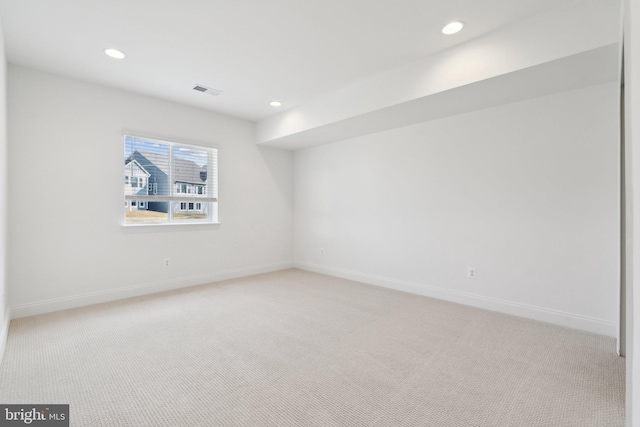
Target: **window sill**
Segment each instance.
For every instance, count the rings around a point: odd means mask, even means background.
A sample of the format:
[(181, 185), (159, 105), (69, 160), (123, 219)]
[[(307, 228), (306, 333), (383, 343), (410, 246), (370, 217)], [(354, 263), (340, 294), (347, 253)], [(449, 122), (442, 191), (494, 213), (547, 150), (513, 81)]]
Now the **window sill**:
[(217, 222), (209, 222), (207, 223), (167, 223), (157, 224), (151, 223), (129, 224), (121, 224), (121, 228), (123, 232), (127, 233), (150, 232), (177, 231), (206, 230), (219, 229), (221, 223)]

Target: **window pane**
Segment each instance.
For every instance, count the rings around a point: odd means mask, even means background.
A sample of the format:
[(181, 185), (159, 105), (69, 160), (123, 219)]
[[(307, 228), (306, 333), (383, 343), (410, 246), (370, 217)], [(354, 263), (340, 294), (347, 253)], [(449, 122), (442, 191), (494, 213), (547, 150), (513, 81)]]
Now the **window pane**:
[(209, 197), (213, 198), (217, 197), (217, 150), (213, 149), (188, 146), (176, 143), (131, 136), (125, 136), (124, 165), (124, 190), (126, 202), (124, 207), (125, 223), (212, 222), (217, 221), (217, 202), (209, 200), (197, 202)]
[(201, 203), (200, 209), (194, 209), (195, 205), (194, 203), (175, 203), (173, 209), (173, 219), (177, 222), (210, 222), (212, 218), (208, 215), (213, 211), (208, 207), (214, 203)]
[(193, 148), (175, 146), (173, 149), (173, 179), (180, 189), (181, 193), (197, 195), (199, 196), (206, 195), (206, 189), (208, 181), (209, 153), (205, 150), (200, 150)]
[(125, 176), (130, 176), (131, 184), (131, 188), (125, 187), (125, 195), (170, 195), (169, 170), (169, 145), (133, 137), (127, 136), (125, 139), (125, 150), (124, 154)]
[(166, 213), (148, 210), (139, 210), (136, 209), (132, 210), (127, 210), (125, 213), (125, 223), (129, 224), (140, 223), (166, 223), (168, 220), (168, 214)]

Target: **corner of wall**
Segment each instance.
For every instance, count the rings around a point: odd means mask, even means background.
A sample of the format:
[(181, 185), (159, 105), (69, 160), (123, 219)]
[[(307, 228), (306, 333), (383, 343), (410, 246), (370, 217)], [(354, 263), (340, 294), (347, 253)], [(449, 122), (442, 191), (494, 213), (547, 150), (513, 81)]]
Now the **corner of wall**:
[(0, 366), (2, 363), (6, 347), (11, 316), (10, 315), (10, 309), (5, 306), (5, 312), (4, 317), (0, 326)]
[(640, 212), (637, 201), (640, 194), (640, 120), (636, 119), (640, 108), (640, 80), (637, 76), (640, 59), (640, 20), (638, 16), (640, 9), (640, 0), (624, 0), (624, 67), (625, 135), (624, 140), (625, 146), (627, 210), (627, 217), (625, 238), (627, 259), (626, 270), (626, 344), (626, 405), (625, 410), (627, 427), (640, 427), (640, 378), (638, 374), (640, 363), (640, 352), (637, 348), (640, 344), (640, 317), (638, 313), (640, 305), (640, 282), (638, 253), (640, 249)]
[(7, 132), (6, 83), (7, 67), (3, 31), (0, 26), (0, 320), (3, 322), (0, 325), (0, 364), (2, 361), (7, 341), (10, 319), (10, 312), (8, 302), (8, 264), (7, 260), (8, 248), (8, 221), (7, 217), (8, 183)]

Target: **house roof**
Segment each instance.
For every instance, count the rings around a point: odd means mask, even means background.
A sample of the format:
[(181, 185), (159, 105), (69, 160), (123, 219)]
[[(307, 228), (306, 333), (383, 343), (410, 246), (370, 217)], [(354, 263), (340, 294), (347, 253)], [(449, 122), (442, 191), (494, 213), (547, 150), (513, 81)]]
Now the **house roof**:
[(206, 166), (202, 167), (192, 161), (179, 158), (174, 158), (174, 182), (180, 182), (202, 184), (206, 183), (207, 175), (207, 171)]
[[(176, 157), (174, 160), (174, 174), (173, 181), (196, 184), (202, 184), (206, 183), (207, 177), (207, 170), (206, 166), (202, 167), (193, 161)], [(124, 164), (127, 164), (133, 160), (137, 161), (144, 169), (148, 171), (154, 167), (158, 169), (168, 177), (169, 173), (168, 156), (147, 151), (135, 150), (127, 159)]]
[(140, 164), (137, 159), (132, 159), (130, 156), (125, 162), (125, 166), (130, 165), (134, 165), (138, 168), (148, 176), (150, 176), (150, 173), (143, 167)]
[(147, 171), (154, 166), (166, 175), (169, 175), (168, 157), (162, 154), (149, 152), (147, 151), (135, 150), (129, 157), (126, 163), (134, 159)]

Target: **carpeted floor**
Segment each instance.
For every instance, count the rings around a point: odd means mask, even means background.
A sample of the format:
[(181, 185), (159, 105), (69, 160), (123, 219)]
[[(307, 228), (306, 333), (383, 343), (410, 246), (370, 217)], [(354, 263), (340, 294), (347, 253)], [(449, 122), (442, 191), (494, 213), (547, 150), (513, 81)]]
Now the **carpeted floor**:
[(611, 427), (624, 425), (624, 360), (616, 355), (614, 339), (298, 270), (278, 272), (12, 321), (6, 353), (0, 371), (0, 403), (70, 403), (71, 426), (436, 426), (440, 427), (485, 426), (550, 426)]

